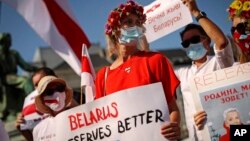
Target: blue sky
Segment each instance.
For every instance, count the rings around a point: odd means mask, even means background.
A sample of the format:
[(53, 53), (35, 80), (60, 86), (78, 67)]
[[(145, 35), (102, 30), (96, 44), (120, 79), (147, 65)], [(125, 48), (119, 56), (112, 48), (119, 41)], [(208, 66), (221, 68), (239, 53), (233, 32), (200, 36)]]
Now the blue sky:
[[(99, 43), (103, 46), (106, 45), (104, 37), (104, 26), (109, 12), (120, 4), (125, 2), (125, 0), (69, 0), (69, 3), (74, 14), (79, 24), (86, 34), (91, 42)], [(22, 56), (26, 61), (31, 62), (33, 58), (34, 53), (37, 47), (48, 46), (29, 26), (16, 11), (4, 4), (2, 4), (0, 18), (0, 32), (11, 32), (13, 41), (12, 44), (12, 48), (20, 52)], [(233, 0), (197, 0), (197, 3), (200, 9), (201, 10), (206, 12), (209, 18), (213, 20), (223, 31), (226, 35), (230, 33), (231, 22), (228, 19), (228, 14), (226, 10), (228, 6)], [(157, 49), (180, 48), (180, 41), (179, 34), (180, 30), (175, 31), (175, 32), (161, 38), (151, 43), (150, 46), (151, 49)], [(138, 0), (136, 1), (142, 5), (147, 5), (154, 1), (152, 0)]]

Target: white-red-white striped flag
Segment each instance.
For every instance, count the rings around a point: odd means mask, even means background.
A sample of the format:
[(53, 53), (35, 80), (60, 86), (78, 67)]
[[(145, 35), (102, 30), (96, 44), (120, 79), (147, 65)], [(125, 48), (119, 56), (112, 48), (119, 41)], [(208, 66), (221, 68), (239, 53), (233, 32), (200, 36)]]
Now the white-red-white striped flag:
[(82, 43), (86, 44), (89, 48), (90, 43), (87, 37), (78, 24), (72, 13), (68, 4), (68, 0), (0, 0), (1, 1), (14, 8), (27, 22), (37, 33), (40, 37), (52, 47), (58, 55), (62, 57), (73, 69), (79, 76), (81, 73), (81, 49)]
[(88, 50), (85, 44), (83, 44), (82, 47), (82, 65), (81, 82), (81, 87), (82, 87), (85, 94), (85, 102), (87, 103), (93, 101), (95, 97), (95, 85), (94, 81), (95, 77), (95, 72), (89, 55)]
[(35, 98), (38, 94), (37, 90), (35, 90), (32, 92), (25, 98), (22, 111), (22, 116), (24, 117), (25, 121), (25, 123), (21, 124), (21, 130), (33, 129), (40, 121), (49, 116), (46, 114), (44, 114), (42, 115), (37, 112), (35, 104)]

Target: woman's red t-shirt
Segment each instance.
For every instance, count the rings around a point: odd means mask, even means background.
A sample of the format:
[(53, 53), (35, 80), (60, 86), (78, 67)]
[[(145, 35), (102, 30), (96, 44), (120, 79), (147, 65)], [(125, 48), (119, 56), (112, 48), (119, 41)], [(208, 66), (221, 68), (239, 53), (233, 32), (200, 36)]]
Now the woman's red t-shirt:
[[(175, 74), (170, 63), (169, 62), (166, 57), (159, 53), (155, 52), (148, 52), (140, 51), (134, 55), (128, 60), (115, 69), (111, 70), (107, 67), (101, 68), (97, 74), (95, 82), (96, 88), (96, 99), (115, 92), (133, 87), (145, 85), (158, 82), (162, 82), (167, 102), (171, 101), (175, 93), (177, 87), (180, 83)], [(106, 88), (104, 89), (105, 74), (106, 68), (108, 68), (107, 78), (105, 84), (106, 82)]]

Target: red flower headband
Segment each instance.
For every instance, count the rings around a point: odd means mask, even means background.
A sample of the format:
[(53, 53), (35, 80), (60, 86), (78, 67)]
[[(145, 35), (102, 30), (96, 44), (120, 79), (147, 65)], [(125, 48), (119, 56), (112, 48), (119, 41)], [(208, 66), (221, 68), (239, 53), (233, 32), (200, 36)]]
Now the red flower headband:
[(121, 21), (128, 16), (128, 15), (133, 14), (137, 15), (139, 19), (141, 25), (145, 23), (146, 19), (146, 15), (144, 13), (143, 15), (143, 10), (144, 10), (142, 6), (138, 5), (138, 4), (131, 0), (128, 0), (126, 4), (122, 4), (117, 8), (116, 8), (109, 14), (107, 22), (105, 28), (105, 34), (109, 36), (113, 39), (115, 39), (118, 33), (119, 29), (121, 26)]
[(247, 19), (248, 21), (250, 18), (250, 0), (234, 0), (230, 5), (228, 9), (227, 10), (229, 13), (229, 18), (232, 20), (233, 17), (236, 16), (241, 16)]

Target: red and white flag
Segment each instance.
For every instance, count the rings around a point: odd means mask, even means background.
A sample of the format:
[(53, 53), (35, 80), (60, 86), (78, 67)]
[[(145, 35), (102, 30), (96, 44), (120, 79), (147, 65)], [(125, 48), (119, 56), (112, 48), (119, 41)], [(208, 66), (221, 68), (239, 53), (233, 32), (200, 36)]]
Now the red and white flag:
[[(38, 92), (39, 91), (35, 90), (32, 92), (27, 96), (25, 98), (22, 111), (22, 116), (24, 117), (25, 121), (25, 123), (22, 123), (21, 126), (21, 130), (32, 129), (42, 120), (48, 117), (49, 116), (48, 114), (44, 114), (38, 113), (35, 103), (35, 98), (38, 94)], [(59, 101), (53, 97), (45, 97), (45, 103), (53, 103), (57, 104)]]
[(81, 86), (83, 89), (85, 96), (85, 102), (87, 103), (93, 101), (95, 97), (95, 85), (94, 81), (95, 77), (95, 72), (89, 55), (88, 50), (85, 44), (83, 44), (82, 47), (82, 65), (81, 82)]
[(81, 47), (84, 42), (89, 48), (90, 43), (87, 37), (78, 24), (71, 11), (67, 0), (0, 0), (1, 1), (14, 8), (27, 22), (37, 33), (40, 37), (52, 47), (56, 53), (64, 59), (72, 68), (79, 76), (81, 73)]
[(32, 92), (25, 98), (23, 107), (22, 112), (22, 116), (24, 117), (25, 121), (25, 123), (21, 124), (21, 130), (33, 129), (40, 121), (49, 116), (46, 114), (40, 115), (42, 114), (37, 113), (37, 112), (35, 104), (35, 98), (38, 94), (37, 90), (35, 90)]

